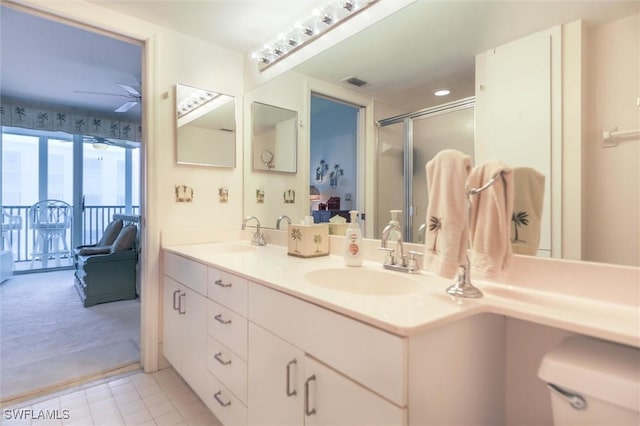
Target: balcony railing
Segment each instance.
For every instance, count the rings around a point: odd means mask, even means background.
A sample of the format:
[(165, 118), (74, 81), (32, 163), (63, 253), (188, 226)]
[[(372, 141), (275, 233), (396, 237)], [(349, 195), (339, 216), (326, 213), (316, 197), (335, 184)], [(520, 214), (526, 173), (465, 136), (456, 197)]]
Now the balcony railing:
[[(85, 206), (82, 216), (82, 233), (78, 243), (74, 243), (73, 234), (73, 226), (66, 236), (66, 241), (69, 247), (74, 247), (74, 245), (83, 245), (94, 244), (100, 239), (105, 228), (112, 219), (114, 214), (139, 214), (139, 206), (133, 206), (131, 211), (127, 212), (126, 207), (121, 205), (103, 205), (99, 206)], [(30, 227), (28, 216), (28, 210), (30, 206), (11, 206), (3, 205), (3, 210), (11, 216), (18, 216), (22, 218), (22, 225), (20, 229), (3, 232), (3, 237), (1, 240), (2, 250), (8, 250), (10, 246), (13, 254), (14, 262), (31, 262), (32, 258), (31, 256), (35, 239), (35, 230)], [(73, 219), (77, 222), (77, 217)]]

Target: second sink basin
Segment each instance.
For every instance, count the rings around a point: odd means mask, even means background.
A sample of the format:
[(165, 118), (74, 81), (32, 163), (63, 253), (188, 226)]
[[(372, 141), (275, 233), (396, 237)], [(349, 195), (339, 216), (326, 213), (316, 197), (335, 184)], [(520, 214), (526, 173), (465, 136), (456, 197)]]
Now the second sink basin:
[(349, 293), (365, 295), (403, 295), (418, 292), (420, 289), (420, 284), (411, 278), (382, 270), (379, 271), (367, 269), (351, 268), (336, 268), (308, 272), (305, 276), (306, 280), (315, 285), (328, 289)]

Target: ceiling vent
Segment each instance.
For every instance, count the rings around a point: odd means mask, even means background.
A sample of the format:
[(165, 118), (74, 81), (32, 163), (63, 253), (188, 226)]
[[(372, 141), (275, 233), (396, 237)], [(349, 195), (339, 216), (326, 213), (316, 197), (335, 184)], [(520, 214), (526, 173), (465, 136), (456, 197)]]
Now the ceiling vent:
[(341, 81), (354, 86), (358, 87), (362, 87), (370, 83), (354, 76), (350, 76), (341, 80)]

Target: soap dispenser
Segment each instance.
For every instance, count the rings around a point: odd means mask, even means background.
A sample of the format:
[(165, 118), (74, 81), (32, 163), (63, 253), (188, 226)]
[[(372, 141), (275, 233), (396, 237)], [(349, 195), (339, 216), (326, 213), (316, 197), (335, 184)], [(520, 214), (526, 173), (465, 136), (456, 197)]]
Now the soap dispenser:
[[(390, 210), (390, 216), (391, 218), (388, 224), (389, 225), (397, 225), (399, 229), (400, 227), (399, 218), (402, 212), (402, 210)], [(388, 241), (398, 241), (400, 237), (399, 233), (396, 229), (392, 229), (389, 233)]]
[(363, 244), (362, 233), (357, 219), (358, 211), (352, 210), (350, 214), (351, 221), (348, 226), (345, 234), (344, 249), (344, 257), (346, 266), (361, 266), (363, 261)]

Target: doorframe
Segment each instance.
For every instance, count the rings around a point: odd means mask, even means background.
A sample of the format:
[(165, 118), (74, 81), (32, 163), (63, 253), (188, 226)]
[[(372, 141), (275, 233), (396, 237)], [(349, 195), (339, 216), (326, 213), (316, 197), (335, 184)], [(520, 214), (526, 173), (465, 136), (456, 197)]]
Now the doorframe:
[[(374, 98), (357, 93), (348, 89), (328, 84), (320, 80), (310, 78), (306, 80), (304, 94), (305, 98), (303, 105), (307, 106), (304, 112), (306, 124), (311, 122), (311, 98), (313, 94), (333, 99), (339, 102), (343, 102), (361, 108), (358, 114), (357, 139), (357, 162), (358, 166), (357, 175), (357, 205), (355, 209), (365, 214), (366, 220), (361, 220), (364, 236), (369, 237), (373, 235), (374, 225), (374, 220), (367, 219), (374, 213), (375, 199), (374, 184), (366, 184), (369, 180), (373, 181), (375, 174), (375, 155), (376, 149), (375, 126), (373, 112)], [(310, 145), (306, 152), (303, 176), (310, 177)], [(310, 144), (310, 126), (307, 126), (308, 139)]]
[[(156, 137), (156, 111), (151, 106), (150, 96), (143, 96), (141, 104), (141, 117), (142, 139), (140, 151), (140, 247), (141, 251), (139, 259), (140, 275), (141, 307), (140, 362), (145, 372), (157, 371), (160, 363), (160, 302), (161, 298), (160, 286), (151, 284), (159, 282), (158, 268), (160, 244), (158, 220), (152, 209), (146, 208), (159, 198), (148, 189), (148, 182), (156, 181), (159, 174), (152, 166), (153, 153), (149, 146)], [(95, 11), (93, 4), (82, 7), (76, 4), (52, 3), (39, 3), (35, 0), (25, 0), (24, 4), (5, 0), (4, 5), (51, 20), (61, 22), (103, 35), (141, 45), (141, 83), (142, 93), (155, 93), (157, 78), (157, 35), (151, 32), (125, 26), (115, 21), (97, 21), (91, 17)], [(154, 258), (150, 253), (155, 253), (155, 262), (151, 263)]]

